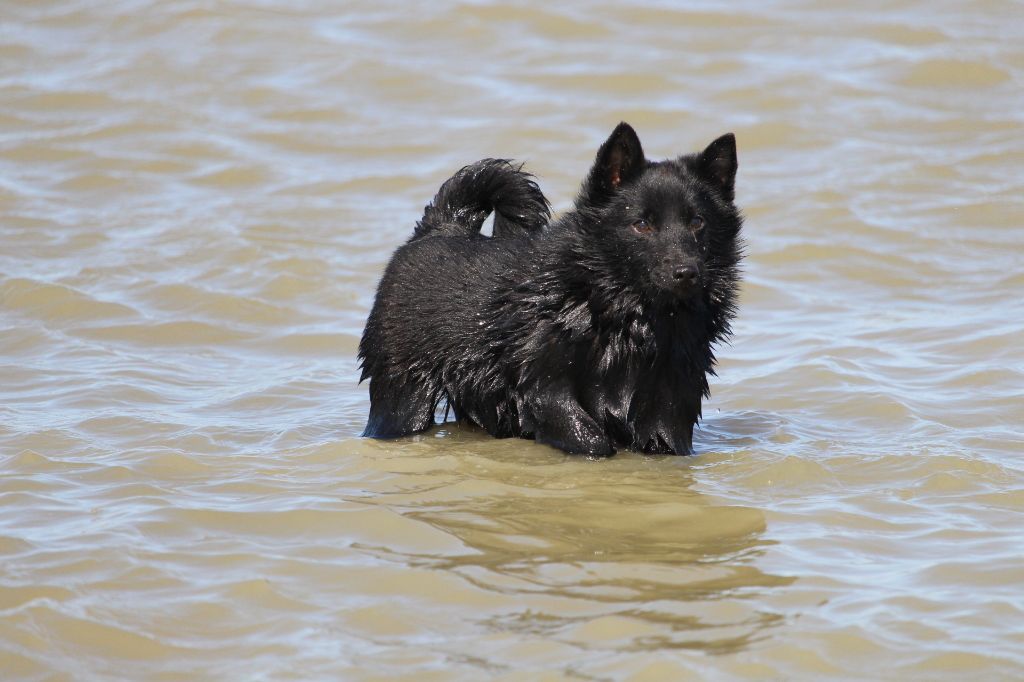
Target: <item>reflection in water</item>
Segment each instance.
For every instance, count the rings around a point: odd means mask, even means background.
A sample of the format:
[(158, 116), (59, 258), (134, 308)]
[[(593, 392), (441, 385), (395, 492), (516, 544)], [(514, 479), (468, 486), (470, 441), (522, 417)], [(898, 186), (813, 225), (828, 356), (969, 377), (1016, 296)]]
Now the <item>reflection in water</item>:
[[(593, 629), (607, 631), (601, 638), (620, 639), (616, 646), (632, 650), (681, 647), (717, 652), (739, 650), (783, 618), (752, 603), (767, 590), (791, 584), (794, 578), (768, 574), (755, 566), (764, 546), (765, 514), (753, 508), (718, 503), (693, 490), (693, 477), (688, 465), (692, 458), (651, 457), (621, 452), (613, 461), (589, 461), (516, 440), (495, 441), (476, 429), (447, 425), (422, 438), (436, 447), (417, 455), (425, 466), (440, 456), (457, 458), (449, 483), (377, 495), (373, 500), (459, 540), (471, 551), (438, 556), (378, 549), (379, 556), (424, 568), (455, 572), (476, 588), (521, 600), (525, 607), (508, 613), (475, 616), (489, 629), (572, 639)], [(469, 476), (476, 494), (465, 486)], [(406, 459), (400, 467), (414, 466)]]

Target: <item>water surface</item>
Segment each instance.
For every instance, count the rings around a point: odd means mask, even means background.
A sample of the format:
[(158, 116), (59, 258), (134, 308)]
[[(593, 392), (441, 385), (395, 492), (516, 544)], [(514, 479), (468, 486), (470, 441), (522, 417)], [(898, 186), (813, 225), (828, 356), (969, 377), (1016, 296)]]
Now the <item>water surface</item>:
[[(1014, 2), (895, 2), (882, 11), (850, 3), (659, 3), (302, 3), (128, 1), (8, 3), (0, 13), (0, 675), (5, 679), (506, 679), (1012, 679), (1024, 677), (1024, 345), (1024, 200), (1024, 23)], [(600, 143), (620, 119), (633, 123), (652, 158), (696, 151), (727, 130), (739, 140), (738, 201), (747, 215), (748, 254), (740, 313), (690, 458), (626, 454), (595, 463), (524, 441), (498, 441), (454, 425), (394, 443), (359, 439), (368, 406), (354, 354), (380, 271), (442, 180), (463, 164), (490, 155), (525, 160), (558, 210), (567, 208)]]

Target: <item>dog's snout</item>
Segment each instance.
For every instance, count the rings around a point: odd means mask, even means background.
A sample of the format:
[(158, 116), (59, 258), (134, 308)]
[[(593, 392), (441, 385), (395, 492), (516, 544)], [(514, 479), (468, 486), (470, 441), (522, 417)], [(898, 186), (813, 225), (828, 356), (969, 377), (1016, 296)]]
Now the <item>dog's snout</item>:
[(692, 265), (680, 265), (673, 269), (672, 274), (672, 278), (679, 284), (684, 284), (691, 285), (697, 282), (698, 276), (698, 269)]

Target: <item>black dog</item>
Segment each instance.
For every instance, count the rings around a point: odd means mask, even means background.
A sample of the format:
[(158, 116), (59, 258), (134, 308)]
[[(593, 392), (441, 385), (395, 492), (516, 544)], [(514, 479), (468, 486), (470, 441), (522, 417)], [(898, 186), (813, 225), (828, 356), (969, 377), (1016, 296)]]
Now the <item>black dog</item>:
[[(365, 435), (386, 439), (428, 429), (442, 399), (458, 418), (475, 423), (497, 437), (523, 436), (575, 453), (610, 456), (618, 445), (645, 452), (688, 454), (715, 360), (711, 346), (729, 336), (739, 277), (741, 215), (733, 203), (737, 161), (733, 134), (721, 136), (700, 153), (660, 162), (647, 162), (634, 129), (622, 122), (601, 147), (572, 210), (548, 226), (548, 204), (530, 176), (503, 160), (485, 160), (464, 168), (443, 185), (407, 244), (396, 251), (384, 274), (359, 349), (364, 379), (370, 378), (371, 409)], [(478, 231), (491, 209), (497, 213), (492, 239)]]

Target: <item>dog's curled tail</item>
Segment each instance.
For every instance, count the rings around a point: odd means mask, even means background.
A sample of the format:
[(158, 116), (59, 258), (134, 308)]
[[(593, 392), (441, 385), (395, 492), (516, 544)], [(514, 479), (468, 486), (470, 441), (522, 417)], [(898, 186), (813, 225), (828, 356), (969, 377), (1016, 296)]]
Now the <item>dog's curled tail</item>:
[(522, 170), (522, 166), (505, 159), (485, 159), (464, 167), (443, 183), (432, 202), (425, 207), (423, 217), (416, 225), (413, 240), (429, 235), (456, 236), (470, 236), (479, 233), (484, 221), (491, 212), (495, 213), (493, 236), (497, 238), (524, 236), (537, 232), (548, 222), (550, 215), (548, 202), (531, 175)]

